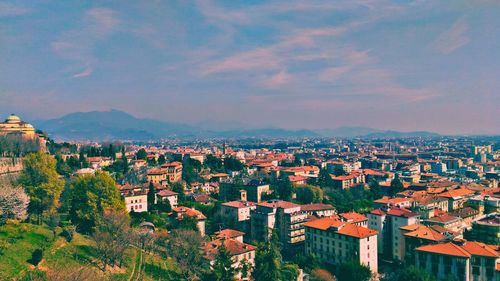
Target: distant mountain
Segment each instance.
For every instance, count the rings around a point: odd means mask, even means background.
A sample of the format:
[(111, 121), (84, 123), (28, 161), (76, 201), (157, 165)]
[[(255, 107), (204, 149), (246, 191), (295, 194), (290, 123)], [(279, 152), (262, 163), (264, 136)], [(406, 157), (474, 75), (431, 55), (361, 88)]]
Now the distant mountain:
[(383, 132), (380, 130), (367, 127), (354, 127), (356, 126), (351, 127), (343, 126), (345, 127), (340, 127), (333, 129), (325, 129), (315, 130), (315, 132), (322, 136), (327, 137), (358, 137), (363, 136), (374, 133), (381, 132)]
[(198, 134), (198, 129), (188, 125), (176, 123), (165, 122), (149, 119), (141, 119), (124, 112), (115, 110), (109, 111), (102, 111), (82, 112), (72, 113), (56, 119), (34, 122), (36, 127), (48, 133), (52, 136), (64, 139), (89, 140), (112, 140), (116, 139), (129, 140), (145, 140), (169, 136), (188, 136)]
[(394, 131), (389, 130), (387, 131), (381, 131), (372, 133), (365, 135), (365, 137), (372, 138), (392, 138), (411, 137), (436, 137), (441, 135), (433, 132), (423, 131), (404, 132)]
[(125, 112), (116, 110), (109, 111), (96, 111), (71, 113), (56, 119), (37, 121), (32, 122), (36, 128), (46, 131), (51, 137), (69, 140), (95, 140), (99, 141), (106, 140), (152, 140), (167, 137), (225, 137), (229, 138), (244, 137), (264, 137), (278, 138), (297, 137), (320, 136), (316, 133), (308, 130), (289, 130), (278, 128), (274, 128), (239, 130), (216, 130), (217, 126), (215, 123), (210, 129), (203, 126), (195, 126), (178, 123), (158, 121), (159, 120), (145, 119), (137, 118)]

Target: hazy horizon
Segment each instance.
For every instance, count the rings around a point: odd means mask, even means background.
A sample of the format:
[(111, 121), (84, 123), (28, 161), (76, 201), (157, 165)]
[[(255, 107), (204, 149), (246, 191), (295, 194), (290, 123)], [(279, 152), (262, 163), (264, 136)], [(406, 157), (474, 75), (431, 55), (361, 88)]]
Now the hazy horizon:
[(0, 1), (0, 119), (13, 112), (28, 120), (59, 118), (68, 113), (115, 109), (125, 111), (137, 117), (189, 124), (208, 122), (245, 125), (254, 128), (278, 127), (289, 129), (317, 129), (359, 126), (385, 130), (412, 131), (429, 131), (444, 134), (500, 134), (500, 78), (500, 32), (500, 2), (491, 0), (442, 2), (432, 1), (347, 0), (343, 1), (167, 1), (163, 2), (109, 1), (103, 3), (48, 1), (41, 3), (29, 1)]

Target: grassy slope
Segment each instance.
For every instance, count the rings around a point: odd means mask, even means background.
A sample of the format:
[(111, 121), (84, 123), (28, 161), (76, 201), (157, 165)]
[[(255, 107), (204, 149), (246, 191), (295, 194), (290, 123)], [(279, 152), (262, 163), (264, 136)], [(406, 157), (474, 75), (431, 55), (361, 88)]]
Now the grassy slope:
[(39, 267), (45, 271), (49, 271), (55, 268), (63, 268), (70, 271), (73, 269), (84, 267), (93, 272), (94, 276), (101, 280), (128, 280), (134, 266), (137, 252), (134, 248), (128, 251), (124, 269), (122, 269), (118, 272), (111, 272), (103, 273), (98, 267), (94, 265), (95, 259), (92, 253), (91, 241), (86, 237), (76, 234), (72, 242), (68, 243), (62, 238), (58, 236), (54, 242), (53, 236), (51, 231), (45, 227), (28, 224), (19, 224), (17, 225), (9, 224), (0, 227), (0, 245), (6, 245), (0, 258), (0, 280), (10, 280), (18, 278), (33, 267), (27, 262), (31, 257), (31, 253), (37, 248), (47, 247), (44, 253), (44, 259)]

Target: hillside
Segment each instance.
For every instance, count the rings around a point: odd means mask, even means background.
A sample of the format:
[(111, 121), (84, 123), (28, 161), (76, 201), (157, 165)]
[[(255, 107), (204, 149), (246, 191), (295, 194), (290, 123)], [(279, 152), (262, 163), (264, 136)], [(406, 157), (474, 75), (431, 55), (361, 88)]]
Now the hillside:
[(74, 280), (156, 280), (163, 270), (171, 269), (168, 260), (163, 260), (158, 257), (146, 254), (134, 248), (130, 248), (127, 252), (127, 256), (123, 267), (109, 269), (105, 272), (96, 266), (92, 243), (88, 237), (76, 233), (74, 239), (69, 243), (63, 238), (59, 236), (54, 240), (51, 230), (43, 226), (23, 223), (19, 224), (8, 224), (0, 227), (0, 280), (18, 280), (28, 274), (38, 274), (29, 262), (32, 252), (36, 249), (45, 247), (44, 258), (38, 266), (38, 270), (47, 276), (46, 280), (68, 280), (69, 276)]

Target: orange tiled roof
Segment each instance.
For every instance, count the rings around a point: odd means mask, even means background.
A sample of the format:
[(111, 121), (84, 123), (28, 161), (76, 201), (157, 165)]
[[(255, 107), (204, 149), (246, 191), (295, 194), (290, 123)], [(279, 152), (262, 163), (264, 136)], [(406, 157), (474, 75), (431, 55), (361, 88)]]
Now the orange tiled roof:
[(462, 247), (463, 248), (468, 252), (473, 255), (480, 256), (493, 257), (498, 258), (499, 256), (498, 252), (491, 246), (480, 242), (470, 241), (466, 241)]
[(205, 244), (204, 249), (206, 254), (206, 258), (211, 260), (215, 259), (217, 255), (222, 244), (223, 243), (230, 256), (238, 255), (252, 251), (256, 251), (256, 247), (252, 245), (240, 242), (234, 239), (216, 239)]
[(215, 233), (217, 238), (222, 238), (226, 239), (233, 238), (240, 236), (242, 236), (246, 233), (243, 232), (231, 229), (224, 229)]
[(359, 226), (352, 223), (343, 222), (334, 217), (327, 218), (323, 218), (311, 221), (305, 223), (303, 226), (323, 230), (327, 230), (332, 227), (338, 229), (334, 232), (341, 234), (353, 237), (359, 238), (363, 238), (375, 235), (378, 233), (377, 231), (364, 227)]
[[(411, 225), (415, 228), (411, 231), (403, 234), (404, 236), (417, 238), (434, 241), (440, 241), (446, 238), (445, 236), (434, 230), (426, 226), (422, 225)], [(401, 227), (401, 229), (405, 229), (405, 227)]]
[(474, 192), (465, 188), (457, 188), (459, 189), (450, 190), (439, 194), (439, 196), (447, 198), (450, 198), (464, 196), (469, 195), (474, 193)]
[(348, 221), (351, 221), (355, 223), (358, 222), (360, 222), (368, 220), (369, 219), (365, 216), (356, 212), (349, 212), (345, 213), (339, 214), (340, 217)]
[(257, 204), (255, 202), (245, 201), (229, 201), (231, 202), (226, 202), (221, 205), (235, 208), (242, 208), (254, 206)]
[(445, 255), (461, 257), (471, 257), (471, 254), (459, 246), (451, 242), (446, 243), (438, 244), (427, 245), (416, 248), (417, 252), (418, 251), (441, 254)]

